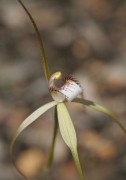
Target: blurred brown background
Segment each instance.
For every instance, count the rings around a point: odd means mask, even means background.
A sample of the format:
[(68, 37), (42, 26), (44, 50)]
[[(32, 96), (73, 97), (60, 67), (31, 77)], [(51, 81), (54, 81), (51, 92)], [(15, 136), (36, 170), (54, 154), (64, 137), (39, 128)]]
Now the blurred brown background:
[[(23, 0), (23, 1), (33, 16), (38, 26), (42, 36), (48, 62), (52, 73), (56, 71), (61, 71), (66, 74), (73, 74), (78, 78), (84, 89), (85, 98), (95, 101), (107, 107), (116, 114), (126, 127), (126, 31), (126, 0), (28, 0)], [(42, 68), (39, 45), (33, 28), (30, 21), (19, 3), (15, 0), (0, 0), (0, 180), (18, 180), (23, 178), (17, 173), (9, 159), (8, 150), (10, 141), (18, 126), (27, 116), (41, 105), (51, 101)], [(69, 109), (76, 128), (78, 139), (78, 150), (86, 180), (126, 180), (126, 139), (124, 134), (117, 125), (112, 122), (108, 117), (87, 108), (84, 112), (82, 107), (75, 104), (69, 104)], [(31, 177), (40, 177), (37, 179), (43, 179), (42, 170), (45, 164), (53, 130), (53, 110), (50, 110), (40, 118), (35, 123), (25, 130), (18, 140), (15, 147), (15, 153), (16, 161), (20, 169), (26, 174)], [(75, 180), (79, 179), (69, 150), (64, 143), (59, 133), (58, 135), (53, 166), (49, 175), (49, 180)]]

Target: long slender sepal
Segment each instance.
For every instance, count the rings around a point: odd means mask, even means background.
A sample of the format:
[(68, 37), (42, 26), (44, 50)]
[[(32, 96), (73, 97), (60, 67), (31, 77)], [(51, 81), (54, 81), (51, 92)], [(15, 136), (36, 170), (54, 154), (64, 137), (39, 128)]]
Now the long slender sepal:
[(21, 5), (27, 14), (31, 21), (35, 30), (39, 43), (41, 52), (42, 60), (43, 67), (46, 79), (48, 81), (50, 77), (50, 73), (48, 65), (46, 58), (43, 44), (40, 32), (38, 29), (38, 28), (32, 16), (21, 0), (18, 0), (18, 1)]
[(98, 111), (103, 113), (112, 118), (112, 120), (120, 126), (120, 127), (124, 132), (125, 134), (126, 132), (126, 128), (124, 126), (117, 118), (111, 111), (104, 107), (92, 101), (86, 100), (81, 98), (77, 98), (73, 100), (73, 102), (80, 103), (84, 105), (86, 105)]
[(77, 148), (77, 141), (75, 129), (67, 109), (64, 103), (59, 103), (57, 106), (58, 118), (59, 126), (62, 137), (65, 142), (70, 149), (72, 153), (73, 158), (78, 172), (81, 180), (85, 180), (84, 179), (83, 171), (82, 171), (78, 155)]
[(20, 174), (26, 179), (28, 179), (18, 168), (15, 163), (13, 157), (13, 153), (14, 145), (18, 137), (25, 128), (27, 127), (36, 120), (37, 120), (38, 116), (39, 117), (49, 109), (56, 105), (58, 103), (54, 101), (51, 102), (42, 106), (35, 111), (29, 116), (25, 119), (19, 127), (11, 142), (10, 147), (10, 156), (14, 165)]
[(48, 171), (50, 168), (53, 160), (54, 152), (55, 145), (56, 139), (58, 128), (58, 120), (57, 111), (57, 107), (55, 107), (54, 118), (55, 122), (54, 120), (54, 125), (53, 136), (51, 146), (49, 152), (47, 163), (45, 170), (48, 172)]

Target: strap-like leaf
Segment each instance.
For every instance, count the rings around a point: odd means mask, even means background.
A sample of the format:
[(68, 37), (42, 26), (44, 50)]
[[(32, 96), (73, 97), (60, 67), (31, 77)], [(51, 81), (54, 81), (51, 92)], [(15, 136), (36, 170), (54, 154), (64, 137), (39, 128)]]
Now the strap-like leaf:
[(94, 109), (107, 115), (112, 118), (115, 123), (117, 123), (124, 132), (125, 134), (126, 132), (126, 128), (124, 126), (117, 118), (111, 111), (104, 107), (92, 101), (86, 100), (81, 98), (77, 98), (73, 100), (73, 102), (80, 103), (84, 105), (86, 105)]
[(59, 103), (57, 106), (58, 118), (60, 131), (63, 139), (72, 152), (73, 158), (75, 162), (76, 167), (80, 176), (80, 179), (83, 180), (84, 180), (84, 176), (82, 171), (79, 159), (77, 149), (77, 142), (76, 133), (71, 119), (67, 109), (64, 103)]
[[(49, 109), (56, 105), (58, 103), (54, 101), (51, 102), (42, 106), (35, 111), (29, 116), (25, 119), (19, 127), (16, 133), (11, 142), (10, 147), (10, 155), (13, 162), (14, 162), (12, 156), (13, 150), (14, 145), (16, 140), (22, 131), (32, 123), (39, 117)], [(26, 178), (23, 174), (23, 173), (20, 172), (16, 166), (15, 163), (14, 164), (15, 166), (18, 171)]]
[(42, 60), (43, 67), (46, 79), (48, 81), (50, 77), (50, 73), (48, 65), (46, 58), (43, 44), (42, 40), (41, 35), (35, 22), (32, 16), (21, 0), (18, 0), (18, 1), (21, 5), (27, 14), (31, 21), (35, 30), (39, 43), (41, 52)]

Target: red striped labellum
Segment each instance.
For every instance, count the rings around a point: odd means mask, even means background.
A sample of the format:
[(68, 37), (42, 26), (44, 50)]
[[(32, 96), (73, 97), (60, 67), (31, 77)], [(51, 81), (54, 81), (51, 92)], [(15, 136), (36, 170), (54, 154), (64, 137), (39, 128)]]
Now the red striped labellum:
[(69, 75), (62, 77), (62, 76), (61, 72), (57, 72), (55, 73), (50, 77), (49, 84), (49, 90), (51, 94), (53, 99), (58, 102), (62, 102), (66, 100), (68, 101), (72, 101), (74, 99), (79, 95), (82, 93), (82, 89), (79, 83), (75, 78), (70, 75)]

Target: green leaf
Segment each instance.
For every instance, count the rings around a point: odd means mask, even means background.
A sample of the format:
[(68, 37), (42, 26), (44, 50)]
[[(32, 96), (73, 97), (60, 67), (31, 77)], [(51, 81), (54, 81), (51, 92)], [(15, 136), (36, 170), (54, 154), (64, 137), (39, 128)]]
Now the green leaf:
[(32, 123), (39, 117), (49, 109), (56, 105), (58, 103), (54, 101), (51, 102), (42, 106), (35, 111), (22, 122), (13, 138), (10, 145), (10, 155), (13, 162), (16, 168), (20, 173), (21, 174), (26, 178), (23, 174), (24, 173), (20, 172), (16, 166), (12, 157), (14, 156), (12, 156), (13, 150), (13, 148), (16, 140), (23, 130), (27, 127)]
[(31, 21), (35, 30), (39, 43), (41, 52), (42, 60), (43, 67), (46, 79), (48, 81), (50, 77), (50, 73), (48, 65), (46, 58), (43, 44), (42, 40), (41, 35), (35, 22), (32, 16), (21, 0), (18, 0), (18, 1), (21, 5), (27, 14)]
[(71, 119), (67, 109), (64, 103), (59, 103), (57, 106), (58, 118), (60, 131), (63, 139), (67, 145), (70, 149), (72, 153), (74, 161), (75, 161), (75, 164), (79, 174), (81, 180), (84, 180), (84, 176), (82, 171), (79, 159), (77, 149), (77, 142), (76, 133)]
[(73, 100), (73, 102), (80, 103), (84, 105), (86, 105), (98, 111), (103, 113), (112, 118), (115, 123), (117, 123), (124, 132), (125, 134), (126, 132), (126, 128), (124, 126), (117, 118), (111, 111), (104, 107), (92, 101), (86, 100), (81, 98), (77, 98)]

